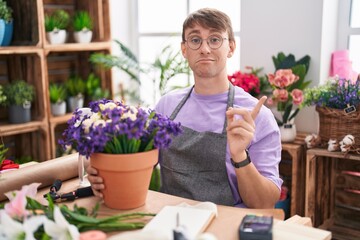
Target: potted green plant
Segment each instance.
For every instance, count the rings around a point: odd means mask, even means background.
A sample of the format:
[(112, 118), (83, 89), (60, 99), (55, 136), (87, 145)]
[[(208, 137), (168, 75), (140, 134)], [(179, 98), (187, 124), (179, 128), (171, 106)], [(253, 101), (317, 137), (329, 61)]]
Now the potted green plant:
[(8, 6), (6, 1), (2, 0), (0, 0), (0, 46), (7, 46), (10, 44), (13, 34), (13, 18), (12, 14), (13, 10)]
[[(120, 50), (119, 57), (111, 54), (99, 53), (93, 53), (90, 57), (89, 61), (102, 67), (106, 69), (110, 69), (114, 67), (125, 73), (129, 76), (132, 86), (139, 86), (141, 83), (139, 77), (139, 73), (144, 72), (144, 70), (140, 67), (140, 63), (134, 53), (127, 47), (119, 41), (115, 39), (115, 41), (119, 47), (119, 52)], [(126, 98), (127, 98), (127, 102), (133, 102), (139, 104), (141, 101), (138, 91), (138, 87), (134, 90), (125, 90), (120, 94)]]
[(51, 111), (52, 115), (57, 116), (64, 115), (66, 112), (66, 101), (65, 103), (66, 97), (66, 89), (64, 85), (63, 84), (55, 83), (51, 83), (49, 87), (49, 94), (51, 105)]
[(66, 42), (67, 34), (66, 28), (67, 28), (70, 22), (70, 16), (66, 11), (62, 10), (57, 10), (50, 15), (46, 15), (45, 18), (45, 28), (48, 41), (52, 44), (62, 44)]
[(67, 91), (68, 99), (68, 106), (70, 111), (73, 112), (78, 108), (79, 108), (83, 107), (84, 103), (84, 97), (86, 89), (85, 81), (80, 77), (79, 76), (75, 76), (70, 78), (65, 82), (65, 86)]
[(6, 97), (5, 105), (9, 105), (9, 123), (23, 123), (31, 121), (31, 103), (33, 100), (35, 95), (35, 91), (33, 86), (23, 80), (17, 80), (13, 82), (4, 86), (4, 93)]
[(6, 99), (7, 99), (5, 93), (4, 95), (3, 87), (4, 86), (0, 85), (0, 104), (1, 104), (5, 103)]
[(92, 73), (88, 76), (88, 77), (86, 81), (86, 94), (89, 102), (90, 101), (99, 100), (104, 98), (108, 98), (110, 95), (109, 90), (101, 88), (101, 82), (99, 78)]
[(73, 19), (74, 37), (75, 42), (80, 43), (87, 43), (91, 42), (92, 36), (93, 22), (88, 12), (84, 11), (80, 11), (76, 12)]

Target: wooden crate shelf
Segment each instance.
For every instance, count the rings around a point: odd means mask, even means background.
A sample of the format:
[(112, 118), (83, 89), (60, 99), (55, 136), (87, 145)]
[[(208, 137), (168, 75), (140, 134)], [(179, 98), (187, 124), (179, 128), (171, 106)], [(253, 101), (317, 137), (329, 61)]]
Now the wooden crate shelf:
[(13, 14), (14, 24), (13, 35), (11, 43), (11, 46), (22, 46), (41, 47), (43, 43), (42, 38), (42, 28), (43, 20), (42, 1), (36, 0), (15, 0), (17, 1), (10, 0), (6, 0), (7, 4), (13, 9)]
[(305, 182), (304, 178), (305, 176), (305, 164), (304, 153), (305, 149), (304, 144), (299, 142), (300, 143), (282, 143), (282, 161), (280, 164), (280, 175), (285, 176), (284, 183), (289, 186), (291, 200), (290, 209), (290, 216), (298, 215), (303, 216), (304, 214)]
[[(36, 90), (36, 97), (32, 104), (32, 121), (24, 124), (8, 124), (8, 116), (6, 107), (0, 107), (0, 137), (6, 138), (6, 142), (20, 143), (16, 145), (17, 154), (26, 153), (31, 153), (33, 158), (43, 161), (56, 157), (57, 140), (67, 121), (71, 117), (70, 113), (60, 117), (51, 116), (48, 87), (51, 82), (64, 82), (73, 74), (77, 74), (84, 79), (92, 72), (101, 79), (101, 88), (110, 90), (112, 96), (112, 76), (110, 70), (106, 70), (93, 66), (88, 60), (89, 56), (95, 52), (110, 53), (111, 49), (110, 21), (109, 16), (109, 0), (22, 0), (14, 1), (6, 0), (8, 4), (14, 11), (14, 34), (10, 46), (0, 48), (0, 84), (4, 85), (18, 79), (22, 79), (34, 86)], [(67, 44), (51, 45), (47, 42), (44, 23), (45, 15), (57, 9), (63, 9), (69, 12), (71, 17), (74, 15), (75, 11), (82, 10), (88, 11), (93, 19), (93, 34), (92, 43), (82, 44), (75, 43), (72, 37), (73, 31), (70, 27), (68, 32), (69, 36)], [(30, 151), (21, 145), (27, 141), (37, 141), (38, 145), (31, 142), (28, 146), (34, 149)]]
[(348, 233), (354, 232), (356, 228), (359, 234), (360, 224), (360, 155), (352, 154), (346, 154), (339, 152), (330, 152), (325, 149), (310, 149), (307, 151), (306, 164), (306, 187), (305, 210), (305, 216), (310, 217), (315, 227), (325, 228), (332, 231), (337, 231), (334, 235), (338, 239), (357, 239), (345, 234), (343, 230), (347, 228)]
[[(63, 1), (51, 0), (43, 0), (44, 10), (44, 15), (50, 14), (57, 9), (61, 9), (67, 11), (72, 17), (76, 11), (87, 11), (91, 17), (93, 21), (93, 34), (92, 41), (93, 43), (100, 42), (107, 42), (111, 40), (110, 30), (109, 7), (109, 0), (67, 0)], [(73, 31), (71, 29), (68, 33), (68, 38), (67, 43), (74, 43), (73, 35)], [(45, 45), (50, 46), (47, 40), (45, 40)]]
[(1, 137), (2, 141), (9, 150), (6, 154), (7, 158), (15, 160), (16, 159), (21, 159), (26, 158), (32, 161), (39, 161), (39, 162), (47, 160), (50, 154), (49, 150), (50, 148), (48, 138), (49, 140), (48, 132), (47, 128), (45, 129), (37, 127), (31, 130), (33, 131), (27, 131), (21, 132), (21, 131), (17, 134), (5, 136)]

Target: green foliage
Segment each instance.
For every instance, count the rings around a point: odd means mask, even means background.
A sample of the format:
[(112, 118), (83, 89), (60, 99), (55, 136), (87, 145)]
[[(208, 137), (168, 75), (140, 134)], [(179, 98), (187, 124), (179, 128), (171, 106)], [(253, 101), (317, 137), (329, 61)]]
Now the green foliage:
[(160, 168), (156, 167), (153, 170), (150, 183), (149, 189), (154, 191), (158, 191), (160, 190), (161, 182), (161, 177)]
[(49, 91), (50, 101), (52, 103), (59, 103), (63, 102), (66, 98), (67, 96), (66, 92), (66, 88), (63, 84), (57, 83), (51, 83), (49, 87)]
[(22, 105), (24, 104), (32, 101), (35, 95), (35, 92), (34, 87), (23, 80), (18, 80), (4, 86), (4, 95), (6, 96), (6, 100), (5, 104), (8, 105)]
[(119, 41), (115, 40), (115, 41), (118, 45), (120, 49), (120, 54), (119, 56), (115, 56), (110, 54), (96, 53), (92, 54), (90, 58), (90, 62), (97, 64), (106, 68), (106, 69), (110, 69), (113, 67), (115, 67), (126, 73), (133, 80), (140, 84), (140, 79), (139, 81), (138, 74), (142, 71), (140, 68), (139, 63), (136, 57), (132, 51)]
[(190, 75), (190, 69), (187, 62), (183, 58), (180, 51), (175, 52), (169, 45), (162, 49), (161, 53), (157, 56), (153, 64), (151, 65), (154, 71), (160, 74), (153, 79), (154, 84), (158, 82), (158, 89), (161, 95), (166, 93), (167, 82), (174, 77), (179, 74), (185, 74)]
[(4, 86), (0, 85), (0, 104), (6, 103), (5, 102), (7, 98), (6, 97), (6, 96), (3, 91), (3, 87)]
[(108, 98), (110, 95), (110, 94), (109, 90), (105, 89), (103, 90), (101, 87), (101, 82), (99, 78), (94, 75), (96, 74), (91, 73), (88, 77), (86, 81), (86, 93), (90, 100), (99, 100), (104, 98)]
[(4, 144), (0, 144), (0, 164), (2, 164), (2, 161), (6, 159), (5, 155), (8, 150), (8, 148), (6, 148)]
[[(134, 82), (138, 85), (142, 84), (141, 83), (138, 75), (144, 71), (140, 66), (140, 64), (137, 58), (133, 52), (127, 47), (119, 41), (115, 39), (115, 41), (119, 47), (120, 51), (119, 55), (117, 56), (109, 54), (97, 53), (92, 54), (90, 58), (90, 62), (94, 63), (107, 69), (110, 69), (114, 67), (120, 70), (129, 76), (130, 80)], [(124, 90), (124, 92), (128, 98), (136, 102), (140, 102), (140, 98), (137, 89), (133, 91)]]
[(3, 0), (0, 0), (0, 19), (4, 19), (7, 23), (11, 21), (13, 19), (12, 15), (13, 9), (12, 11), (11, 7), (7, 6), (7, 2)]
[(360, 104), (360, 78), (356, 82), (346, 79), (337, 79), (339, 78), (332, 79), (330, 78), (325, 84), (311, 88), (306, 88), (304, 96), (304, 101), (301, 106), (310, 106), (315, 105), (321, 107), (327, 107), (337, 109), (344, 109), (350, 106), (354, 106), (358, 108)]
[(50, 15), (46, 15), (45, 18), (45, 28), (46, 32), (50, 32), (56, 30), (65, 30), (68, 26), (70, 22), (70, 16), (66, 11), (62, 10), (57, 10)]
[(74, 31), (91, 30), (92, 30), (93, 26), (93, 23), (91, 18), (88, 12), (84, 11), (79, 11), (75, 13), (73, 21), (73, 25)]
[(77, 76), (76, 76), (69, 78), (65, 83), (65, 88), (66, 86), (68, 96), (74, 97), (80, 95), (84, 95), (86, 90), (86, 86), (85, 81), (81, 78)]

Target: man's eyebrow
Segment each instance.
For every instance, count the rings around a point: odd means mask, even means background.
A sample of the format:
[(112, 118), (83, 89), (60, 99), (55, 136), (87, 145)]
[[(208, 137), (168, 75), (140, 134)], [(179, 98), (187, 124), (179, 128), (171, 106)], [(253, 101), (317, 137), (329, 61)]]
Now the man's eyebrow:
[(188, 35), (195, 34), (199, 34), (200, 32), (200, 31), (195, 29), (195, 30), (190, 31), (188, 34)]

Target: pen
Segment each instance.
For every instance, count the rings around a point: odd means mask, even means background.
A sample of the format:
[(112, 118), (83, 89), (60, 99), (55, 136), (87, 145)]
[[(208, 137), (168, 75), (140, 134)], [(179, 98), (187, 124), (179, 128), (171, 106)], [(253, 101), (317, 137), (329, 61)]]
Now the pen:
[(176, 226), (174, 230), (173, 231), (173, 239), (176, 240), (190, 240), (187, 230), (185, 226), (180, 224), (180, 216), (179, 212), (177, 212), (176, 217)]

